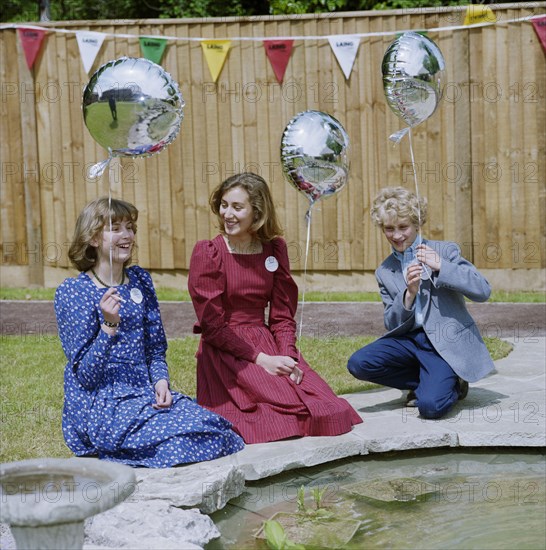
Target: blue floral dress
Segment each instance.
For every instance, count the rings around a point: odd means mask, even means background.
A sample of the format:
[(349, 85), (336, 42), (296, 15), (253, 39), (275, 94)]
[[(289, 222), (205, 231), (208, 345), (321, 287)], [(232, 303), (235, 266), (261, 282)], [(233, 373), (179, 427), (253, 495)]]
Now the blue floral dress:
[(169, 409), (154, 409), (151, 404), (155, 402), (154, 384), (161, 379), (169, 380), (166, 358), (167, 343), (160, 315), (159, 306), (151, 278), (148, 272), (138, 266), (132, 266), (126, 270), (129, 282), (117, 288), (123, 300), (120, 311), (121, 324), (115, 337), (109, 335), (100, 329), (103, 318), (99, 303), (107, 289), (97, 287), (87, 274), (82, 273), (76, 278), (68, 278), (57, 289), (54, 303), (61, 343), (68, 362), (65, 368), (64, 385), (65, 394), (62, 424), (64, 437), (68, 446), (77, 456), (96, 455), (100, 458), (135, 466), (160, 468), (213, 459), (239, 451), (244, 445), (243, 441), (231, 428), (231, 424), (224, 418), (203, 408), (188, 396), (173, 391), (173, 403)]

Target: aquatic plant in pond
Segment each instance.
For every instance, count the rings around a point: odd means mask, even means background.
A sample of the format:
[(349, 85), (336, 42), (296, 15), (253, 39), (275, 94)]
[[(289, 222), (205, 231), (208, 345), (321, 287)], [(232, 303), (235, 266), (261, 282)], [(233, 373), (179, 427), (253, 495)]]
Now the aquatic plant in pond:
[(293, 542), (288, 539), (282, 526), (277, 520), (268, 520), (264, 522), (263, 529), (265, 537), (268, 547), (272, 550), (305, 550), (304, 546)]
[[(351, 540), (359, 528), (361, 521), (348, 518), (346, 506), (327, 507), (323, 505), (323, 498), (327, 488), (313, 487), (311, 491), (314, 507), (308, 507), (305, 502), (305, 487), (301, 486), (298, 490), (297, 497), (297, 510), (293, 513), (280, 511), (273, 514), (264, 524), (256, 534), (257, 539), (265, 538), (270, 548), (291, 549), (302, 548), (306, 545), (317, 546), (324, 548), (341, 548)], [(275, 546), (284, 542), (285, 546)]]

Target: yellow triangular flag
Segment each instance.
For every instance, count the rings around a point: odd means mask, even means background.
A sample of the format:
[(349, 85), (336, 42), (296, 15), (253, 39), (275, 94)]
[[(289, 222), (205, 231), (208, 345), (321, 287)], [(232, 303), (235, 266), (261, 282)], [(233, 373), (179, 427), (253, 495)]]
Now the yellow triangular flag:
[(212, 78), (215, 83), (221, 71), (229, 50), (230, 48), (231, 41), (221, 40), (203, 40), (201, 43), (208, 65)]
[(468, 5), (467, 8), (464, 23), (464, 25), (470, 25), (484, 23), (493, 23), (497, 21), (496, 16), (490, 7), (481, 4), (479, 5)]

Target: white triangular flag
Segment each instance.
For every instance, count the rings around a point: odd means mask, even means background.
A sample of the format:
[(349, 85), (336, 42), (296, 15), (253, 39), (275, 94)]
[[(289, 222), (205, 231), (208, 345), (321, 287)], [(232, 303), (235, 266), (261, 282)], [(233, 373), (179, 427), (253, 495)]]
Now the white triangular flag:
[(103, 42), (106, 35), (103, 33), (91, 31), (77, 31), (76, 36), (85, 71), (89, 73)]
[(352, 35), (334, 35), (329, 37), (328, 38), (329, 42), (334, 53), (346, 78), (349, 79), (359, 46), (360, 38)]

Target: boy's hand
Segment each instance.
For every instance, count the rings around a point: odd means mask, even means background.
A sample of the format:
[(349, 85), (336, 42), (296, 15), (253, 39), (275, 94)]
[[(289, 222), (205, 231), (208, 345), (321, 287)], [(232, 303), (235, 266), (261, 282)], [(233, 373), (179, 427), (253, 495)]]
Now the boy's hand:
[(405, 275), (406, 285), (407, 283), (407, 289), (404, 298), (404, 305), (407, 309), (411, 309), (415, 298), (419, 290), (421, 279), (421, 274), (423, 270), (422, 266), (418, 263), (414, 263), (409, 266)]
[(431, 248), (424, 244), (421, 244), (416, 247), (416, 258), (422, 263), (429, 267), (433, 271), (440, 271), (441, 263), (441, 259), (439, 255)]

